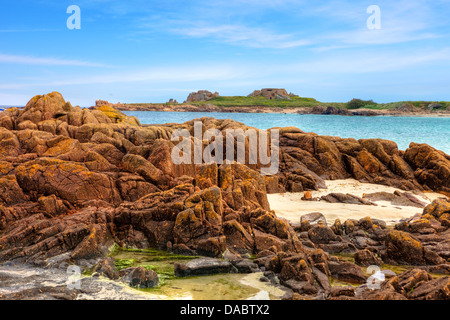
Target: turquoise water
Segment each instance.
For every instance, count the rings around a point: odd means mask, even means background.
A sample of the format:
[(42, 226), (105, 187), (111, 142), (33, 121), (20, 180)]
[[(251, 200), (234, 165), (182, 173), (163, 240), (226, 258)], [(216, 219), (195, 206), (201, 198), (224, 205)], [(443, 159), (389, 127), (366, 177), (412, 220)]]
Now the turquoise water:
[(170, 112), (130, 111), (125, 114), (135, 116), (144, 124), (182, 123), (196, 118), (207, 117), (213, 117), (219, 119), (232, 119), (253, 127), (263, 129), (292, 126), (297, 127), (306, 132), (314, 132), (318, 134), (360, 139), (365, 138), (380, 138), (395, 141), (401, 150), (405, 150), (411, 142), (426, 143), (450, 155), (450, 118), (402, 117), (390, 117), (386, 116), (380, 117), (353, 117), (326, 115), (275, 114), (225, 113), (176, 112)]

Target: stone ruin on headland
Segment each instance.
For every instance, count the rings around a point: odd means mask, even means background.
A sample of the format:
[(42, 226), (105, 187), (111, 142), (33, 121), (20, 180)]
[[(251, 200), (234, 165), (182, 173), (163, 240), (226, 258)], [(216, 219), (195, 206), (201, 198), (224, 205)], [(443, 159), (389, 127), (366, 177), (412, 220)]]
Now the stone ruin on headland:
[(199, 91), (190, 93), (186, 101), (187, 102), (206, 101), (210, 100), (214, 98), (219, 97), (219, 93), (217, 92), (213, 93), (209, 91), (205, 90), (201, 90)]
[[(292, 93), (288, 93), (285, 89), (267, 88), (262, 89), (253, 91), (248, 97), (257, 97), (262, 96), (269, 100), (291, 100), (292, 97), (296, 97), (298, 96)], [(190, 93), (186, 101), (187, 102), (207, 101), (215, 98), (220, 96), (218, 92), (213, 93), (209, 91), (205, 90), (201, 90), (199, 91)]]
[(269, 100), (291, 100), (292, 97), (298, 96), (290, 92), (289, 95), (285, 89), (265, 88), (264, 88), (260, 90), (256, 90), (247, 97), (255, 97), (262, 96)]

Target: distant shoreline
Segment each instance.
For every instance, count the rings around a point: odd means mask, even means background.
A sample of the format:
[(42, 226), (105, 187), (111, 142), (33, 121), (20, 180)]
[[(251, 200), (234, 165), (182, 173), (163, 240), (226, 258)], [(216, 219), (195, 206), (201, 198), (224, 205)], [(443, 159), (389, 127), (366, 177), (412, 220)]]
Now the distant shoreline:
[[(316, 115), (329, 115), (352, 116), (369, 116), (408, 117), (439, 118), (446, 118), (450, 117), (450, 110), (422, 110), (413, 112), (391, 109), (373, 109), (363, 108), (350, 110), (348, 109), (340, 109), (334, 106), (324, 107), (284, 107), (256, 106), (218, 106), (210, 104), (195, 105), (189, 104), (120, 104), (122, 103), (115, 104), (107, 103), (116, 109), (122, 111), (141, 111), (164, 112), (198, 112), (211, 113), (215, 112), (220, 113), (252, 113), (293, 114)], [(0, 110), (5, 110), (9, 108), (23, 108), (26, 106), (16, 106), (0, 105)]]
[(178, 104), (147, 104), (143, 105), (127, 104), (112, 104), (113, 107), (121, 111), (143, 111), (166, 112), (199, 112), (238, 113), (263, 113), (286, 114), (304, 114), (353, 116), (386, 116), (409, 117), (450, 117), (450, 111), (444, 110), (434, 111), (422, 110), (413, 112), (390, 109), (375, 110), (363, 108), (351, 110), (347, 109), (340, 109), (336, 107), (300, 107), (296, 108), (292, 107), (288, 107), (284, 108), (280, 107), (256, 106), (232, 106), (222, 107), (208, 104), (204, 105)]

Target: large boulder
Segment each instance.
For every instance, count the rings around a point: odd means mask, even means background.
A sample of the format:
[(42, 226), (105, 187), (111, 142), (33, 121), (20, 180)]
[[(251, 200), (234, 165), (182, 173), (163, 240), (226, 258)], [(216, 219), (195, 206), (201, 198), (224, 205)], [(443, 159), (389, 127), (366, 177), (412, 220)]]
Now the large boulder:
[(183, 264), (181, 263), (175, 263), (175, 275), (181, 277), (207, 275), (225, 273), (235, 272), (236, 270), (230, 262), (222, 260), (209, 258), (202, 258), (198, 259), (195, 259)]
[(64, 99), (60, 93), (56, 92), (52, 92), (52, 93), (44, 95), (39, 95), (34, 97), (28, 102), (23, 111), (17, 120), (18, 124), (24, 121), (28, 120), (36, 124), (44, 120), (50, 120), (55, 118), (55, 116), (64, 114), (72, 110), (73, 107), (68, 103), (66, 103)]
[(78, 163), (46, 158), (39, 158), (38, 160), (28, 162), (17, 167), (17, 180), (22, 189), (27, 192), (34, 191), (44, 195), (49, 195), (53, 194), (72, 203), (88, 200), (101, 199), (112, 203), (116, 203), (120, 202), (120, 196), (113, 181), (105, 174), (90, 171), (85, 165)]
[(306, 221), (308, 221), (310, 225), (314, 225), (319, 223), (321, 220), (326, 226), (327, 222), (327, 221), (325, 217), (322, 213), (318, 212), (313, 212), (308, 214), (300, 216), (300, 223), (302, 223)]
[(308, 235), (312, 242), (316, 244), (326, 244), (336, 240), (337, 238), (332, 229), (326, 225), (321, 221), (308, 230)]
[(411, 292), (407, 294), (407, 298), (418, 300), (450, 300), (450, 277), (441, 277), (443, 278), (435, 279), (430, 281), (422, 282), (415, 286)]
[(376, 265), (381, 266), (384, 262), (379, 258), (372, 252), (369, 250), (365, 249), (357, 252), (354, 257), (355, 259), (355, 263), (358, 265), (366, 267), (373, 265)]
[[(91, 208), (84, 208), (70, 215), (49, 219), (41, 214), (36, 214), (27, 216), (16, 207), (14, 214), (23, 214), (23, 218), (16, 220), (11, 219), (6, 229), (7, 233), (3, 233), (0, 237), (0, 262), (19, 259), (22, 261), (36, 262), (66, 253), (69, 253), (71, 259), (76, 260), (98, 258), (105, 254), (112, 243), (106, 227), (107, 216), (111, 214), (111, 210), (106, 208), (89, 207)], [(29, 208), (27, 213), (36, 209)]]
[(206, 101), (210, 100), (219, 96), (219, 93), (217, 92), (213, 93), (209, 91), (205, 90), (201, 90), (199, 91), (190, 93), (186, 101), (189, 102)]
[(406, 151), (404, 157), (414, 170), (414, 175), (418, 182), (433, 190), (450, 192), (450, 157), (442, 151), (437, 150), (426, 144), (411, 143), (409, 148)]
[(445, 215), (450, 213), (450, 202), (448, 199), (444, 198), (434, 200), (430, 205), (426, 206), (423, 212), (423, 216), (430, 215), (437, 219), (441, 219), (441, 217)]
[(232, 251), (240, 253), (253, 253), (255, 246), (254, 240), (252, 236), (237, 220), (234, 219), (229, 221), (224, 222), (223, 227), (223, 231), (226, 238), (227, 245)]
[(397, 263), (401, 264), (424, 265), (426, 262), (424, 256), (424, 249), (420, 241), (419, 241), (414, 238), (408, 233), (401, 231), (396, 230), (392, 230), (387, 234), (386, 241), (386, 254), (388, 258)]
[(342, 281), (353, 283), (359, 283), (361, 284), (366, 282), (367, 278), (361, 268), (354, 264), (353, 263), (339, 260), (333, 260), (329, 262), (329, 268), (332, 276)]

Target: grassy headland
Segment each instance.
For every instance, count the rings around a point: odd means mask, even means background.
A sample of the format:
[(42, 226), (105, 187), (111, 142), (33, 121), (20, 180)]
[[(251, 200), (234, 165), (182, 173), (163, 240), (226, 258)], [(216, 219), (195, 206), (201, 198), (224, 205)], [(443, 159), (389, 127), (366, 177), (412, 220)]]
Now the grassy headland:
[[(352, 110), (361, 108), (361, 109), (384, 110), (394, 110), (406, 104), (419, 109), (426, 110), (430, 104), (442, 105), (441, 110), (445, 110), (446, 108), (450, 108), (450, 102), (446, 101), (404, 101), (385, 103), (377, 103), (371, 100), (366, 101), (357, 99), (347, 102), (322, 102), (313, 98), (299, 97), (293, 97), (289, 100), (280, 100), (274, 99), (270, 100), (264, 97), (232, 96), (221, 96), (205, 101), (196, 101), (185, 103), (180, 103), (177, 105), (190, 105), (199, 106), (212, 105), (220, 107), (253, 107), (257, 106), (279, 108), (310, 108), (322, 106), (323, 107), (333, 106), (339, 109), (347, 109)], [(144, 106), (169, 105), (173, 105), (173, 103), (130, 103), (129, 106)], [(355, 105), (351, 102), (355, 100), (360, 100)]]

